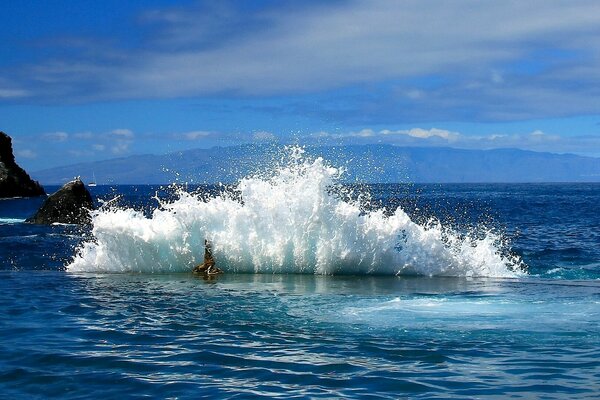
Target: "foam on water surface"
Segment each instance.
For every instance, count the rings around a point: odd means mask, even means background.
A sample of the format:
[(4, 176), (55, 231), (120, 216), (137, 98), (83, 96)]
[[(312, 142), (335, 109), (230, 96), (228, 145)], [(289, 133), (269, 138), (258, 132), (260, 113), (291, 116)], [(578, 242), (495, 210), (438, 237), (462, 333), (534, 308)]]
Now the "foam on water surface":
[(25, 219), (13, 218), (0, 218), (0, 224), (16, 224), (25, 222)]
[(438, 224), (421, 225), (416, 223), (400, 208), (387, 215), (384, 210), (364, 211), (359, 201), (344, 200), (331, 189), (339, 180), (344, 170), (331, 166), (321, 158), (309, 159), (300, 148), (293, 148), (279, 167), (274, 168), (270, 176), (248, 176), (227, 192), (207, 199), (182, 191), (176, 201), (161, 204), (149, 218), (134, 209), (104, 208), (93, 214), (93, 239), (83, 244), (67, 268), (71, 271), (112, 272), (185, 272), (203, 259), (205, 237), (211, 242), (218, 265), (226, 272), (271, 273), (418, 275), (508, 277), (518, 275), (519, 260), (506, 256), (507, 252), (500, 248), (500, 238), (494, 234), (464, 236)]

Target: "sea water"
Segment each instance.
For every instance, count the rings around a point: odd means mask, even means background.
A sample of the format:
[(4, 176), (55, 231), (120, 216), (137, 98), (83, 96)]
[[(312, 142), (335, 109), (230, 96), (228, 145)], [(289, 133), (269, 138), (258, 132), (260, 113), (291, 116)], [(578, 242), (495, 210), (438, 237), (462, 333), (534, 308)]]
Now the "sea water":
[[(123, 397), (190, 398), (244, 398), (261, 397), (310, 398), (598, 398), (600, 388), (600, 184), (341, 185), (342, 169), (293, 151), (279, 165), (233, 184), (179, 189), (147, 186), (100, 186), (90, 189), (103, 206), (95, 214), (92, 229), (65, 225), (35, 226), (24, 223), (42, 199), (12, 199), (0, 201), (0, 391), (5, 398), (110, 398)], [(209, 281), (188, 272), (202, 259), (204, 238), (210, 240), (223, 275)]]

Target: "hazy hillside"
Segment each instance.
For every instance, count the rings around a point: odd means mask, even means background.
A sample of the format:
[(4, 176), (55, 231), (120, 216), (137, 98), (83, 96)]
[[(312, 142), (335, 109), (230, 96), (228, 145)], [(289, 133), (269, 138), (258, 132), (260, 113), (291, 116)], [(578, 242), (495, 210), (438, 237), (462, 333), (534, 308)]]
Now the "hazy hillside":
[[(312, 155), (323, 156), (335, 166), (342, 166), (347, 169), (346, 180), (370, 182), (521, 182), (600, 182), (600, 158), (534, 152), (511, 149), (489, 150), (466, 150), (447, 148), (396, 147), (388, 145), (364, 145), (360, 146), (326, 147), (310, 147), (305, 150)], [(86, 181), (90, 181), (94, 173), (99, 184), (140, 184), (181, 182), (198, 183), (231, 182), (250, 173), (267, 169), (283, 156), (281, 149), (273, 145), (246, 145), (242, 146), (192, 150), (161, 155), (141, 155), (102, 161), (77, 164), (33, 172), (32, 176), (44, 184), (59, 184), (79, 175)]]

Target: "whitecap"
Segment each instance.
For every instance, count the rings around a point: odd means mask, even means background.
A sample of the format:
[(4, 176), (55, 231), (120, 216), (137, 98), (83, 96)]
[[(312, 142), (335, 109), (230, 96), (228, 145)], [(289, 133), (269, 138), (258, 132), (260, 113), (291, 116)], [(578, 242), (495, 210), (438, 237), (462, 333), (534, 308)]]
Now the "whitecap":
[(106, 208), (93, 212), (93, 239), (83, 244), (68, 267), (68, 271), (114, 272), (188, 272), (203, 256), (205, 238), (211, 242), (216, 260), (224, 272), (263, 273), (351, 274), (510, 277), (518, 275), (519, 260), (501, 249), (499, 237), (490, 231), (484, 235), (463, 236), (436, 223), (424, 225), (415, 223), (401, 208), (386, 214), (384, 210), (364, 211), (359, 201), (344, 200), (332, 193), (331, 188), (338, 183), (343, 170), (332, 166), (321, 158), (308, 159), (300, 148), (293, 148), (285, 161), (268, 176), (250, 176), (243, 179), (229, 192), (207, 199), (182, 191), (176, 201), (161, 204), (148, 219), (142, 212), (130, 209)]
[(0, 224), (16, 224), (25, 222), (25, 219), (13, 218), (0, 218)]

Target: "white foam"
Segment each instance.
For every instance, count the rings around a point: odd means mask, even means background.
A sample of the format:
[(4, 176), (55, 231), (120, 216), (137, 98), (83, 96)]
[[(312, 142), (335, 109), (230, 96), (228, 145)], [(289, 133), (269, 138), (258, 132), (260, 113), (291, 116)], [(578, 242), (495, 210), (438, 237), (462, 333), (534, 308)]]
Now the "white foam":
[(131, 209), (113, 209), (97, 211), (93, 214), (93, 241), (84, 243), (67, 269), (71, 271), (142, 272), (165, 272), (188, 271), (203, 258), (205, 237), (211, 242), (218, 266), (227, 272), (338, 274), (412, 274), (450, 276), (482, 276), (505, 277), (519, 274), (511, 270), (516, 261), (503, 256), (497, 246), (498, 238), (490, 233), (482, 239), (463, 238), (439, 225), (424, 226), (414, 223), (401, 208), (388, 217), (382, 210), (363, 212), (357, 202), (344, 201), (328, 190), (340, 177), (342, 170), (330, 166), (321, 158), (308, 160), (301, 149), (293, 148), (286, 162), (274, 170), (270, 178), (251, 176), (241, 180), (231, 193), (204, 200), (183, 191), (178, 199), (155, 210), (151, 218)]
[(11, 218), (0, 218), (0, 224), (16, 224), (25, 222), (25, 219)]

